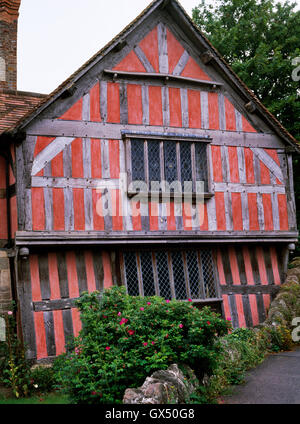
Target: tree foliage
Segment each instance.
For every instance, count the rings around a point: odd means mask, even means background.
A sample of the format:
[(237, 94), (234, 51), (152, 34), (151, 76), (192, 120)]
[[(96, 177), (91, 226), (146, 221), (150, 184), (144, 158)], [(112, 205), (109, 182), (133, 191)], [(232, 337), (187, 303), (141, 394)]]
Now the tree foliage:
[[(270, 0), (214, 0), (213, 4), (203, 1), (193, 9), (193, 19), (196, 24), (238, 75), (270, 111), (295, 138), (300, 141), (300, 89), (299, 84), (300, 74), (295, 67), (300, 64), (300, 35), (300, 11), (296, 11), (296, 4), (288, 1), (281, 3)], [(294, 177), (298, 224), (300, 221), (300, 162), (299, 157), (294, 157)]]

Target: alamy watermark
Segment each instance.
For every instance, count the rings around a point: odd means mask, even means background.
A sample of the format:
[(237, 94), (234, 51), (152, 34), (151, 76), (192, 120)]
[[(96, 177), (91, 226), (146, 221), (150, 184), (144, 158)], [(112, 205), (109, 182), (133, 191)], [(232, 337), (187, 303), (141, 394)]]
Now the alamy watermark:
[[(96, 211), (99, 216), (103, 217), (107, 216), (118, 217), (156, 216), (160, 216), (158, 204), (165, 204), (164, 212), (164, 216), (171, 216), (172, 213), (176, 217), (183, 216), (190, 221), (197, 217), (198, 225), (202, 225), (204, 218), (204, 181), (183, 181), (173, 181), (170, 183), (167, 181), (151, 181), (148, 185), (145, 181), (135, 180), (128, 184), (127, 173), (120, 173), (118, 183), (110, 181), (105, 181), (97, 186), (96, 191), (100, 196), (96, 203)], [(174, 209), (171, 213), (171, 205), (174, 201)]]
[(300, 317), (295, 317), (292, 321), (292, 326), (295, 327), (292, 332), (292, 340), (296, 343), (300, 341)]
[(292, 72), (292, 77), (293, 81), (297, 82), (300, 81), (300, 57), (296, 57), (292, 59), (292, 64), (295, 68)]

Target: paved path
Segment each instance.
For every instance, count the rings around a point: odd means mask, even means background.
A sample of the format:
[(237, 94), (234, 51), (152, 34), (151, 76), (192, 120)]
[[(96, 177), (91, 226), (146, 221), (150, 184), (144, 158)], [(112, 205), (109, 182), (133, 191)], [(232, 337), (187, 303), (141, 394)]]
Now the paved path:
[(247, 372), (244, 385), (234, 386), (232, 395), (223, 397), (225, 404), (300, 404), (300, 349), (299, 347), (292, 351), (268, 355), (264, 362), (254, 369)]

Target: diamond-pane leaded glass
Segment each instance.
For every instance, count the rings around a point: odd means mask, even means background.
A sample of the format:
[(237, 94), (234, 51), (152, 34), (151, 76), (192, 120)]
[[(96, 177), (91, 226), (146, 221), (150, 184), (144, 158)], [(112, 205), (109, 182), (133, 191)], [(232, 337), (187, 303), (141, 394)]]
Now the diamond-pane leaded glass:
[(189, 142), (181, 142), (180, 145), (180, 161), (181, 179), (181, 183), (184, 184), (184, 182), (192, 182), (192, 171), (191, 150), (191, 145), (193, 145)]
[(132, 139), (131, 142), (131, 152), (132, 174), (132, 180), (135, 181), (145, 181), (144, 157), (144, 143), (142, 140), (136, 139)]
[(164, 148), (165, 173), (165, 179), (168, 183), (172, 183), (173, 181), (177, 181), (178, 177), (177, 176), (177, 162), (176, 147), (176, 143), (171, 141), (166, 141), (163, 146)]
[(208, 174), (207, 161), (207, 146), (205, 143), (201, 143), (197, 142), (196, 144), (195, 142), (195, 155), (196, 177), (196, 181), (204, 181), (204, 189), (206, 193), (208, 190), (208, 179), (207, 172)]
[(138, 279), (137, 270), (136, 253), (134, 252), (126, 252), (125, 254), (124, 252), (125, 270), (126, 278), (127, 290), (128, 294), (132, 296), (138, 296), (139, 294), (139, 290)]
[(188, 274), (189, 278), (189, 282), (191, 297), (193, 299), (199, 299), (203, 297), (203, 295), (201, 292), (201, 285), (200, 278), (197, 252), (193, 251), (188, 251), (186, 252), (187, 264)]
[(159, 182), (161, 181), (160, 168), (160, 141), (151, 140), (147, 142), (148, 146), (148, 159), (149, 179), (150, 187), (148, 188), (151, 188), (151, 182)]
[(212, 252), (209, 250), (204, 250), (199, 254), (201, 255), (202, 269), (203, 278), (204, 284), (204, 289), (205, 297), (208, 298), (213, 298), (217, 297), (215, 282), (213, 264), (212, 256)]
[(182, 254), (181, 252), (172, 252), (171, 256), (172, 258), (172, 264), (174, 283), (176, 299), (181, 300), (187, 299), (186, 287), (185, 282), (184, 268)]
[(159, 284), (160, 296), (170, 300), (172, 296), (170, 285), (170, 280), (168, 262), (168, 258), (167, 253), (162, 251), (160, 251), (156, 252), (157, 271)]
[(156, 294), (155, 291), (155, 287), (153, 271), (152, 254), (151, 252), (142, 252), (140, 255), (141, 264), (142, 276), (143, 286), (144, 296), (153, 296)]

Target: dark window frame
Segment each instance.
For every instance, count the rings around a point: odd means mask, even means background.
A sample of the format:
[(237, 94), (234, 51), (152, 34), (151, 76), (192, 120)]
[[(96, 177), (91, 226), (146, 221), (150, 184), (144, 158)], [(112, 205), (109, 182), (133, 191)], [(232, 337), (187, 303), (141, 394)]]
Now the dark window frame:
[[(199, 146), (206, 146), (206, 164), (205, 162), (206, 170), (206, 189), (204, 194), (204, 198), (209, 198), (213, 197), (212, 171), (210, 166), (208, 146), (212, 141), (211, 137), (197, 136), (189, 136), (177, 134), (145, 133), (124, 132), (122, 135), (125, 145), (125, 157), (127, 177), (127, 193), (129, 197), (136, 195), (138, 192), (140, 195), (144, 194), (135, 190), (130, 190), (130, 185), (136, 179), (133, 178), (132, 159), (132, 142), (142, 143), (143, 147), (143, 162), (144, 176), (143, 181), (147, 184), (148, 190), (147, 192), (148, 196), (162, 196), (166, 193), (168, 196), (168, 192), (162, 190), (158, 191), (152, 190), (149, 184), (149, 171), (148, 148), (148, 143), (155, 141), (159, 143), (160, 177), (160, 181), (166, 180), (165, 171), (166, 163), (164, 151), (165, 151), (165, 147), (164, 143), (175, 143), (176, 149), (176, 160), (175, 160), (177, 168), (176, 172), (179, 181), (181, 181), (181, 168), (182, 162), (180, 154), (181, 144), (185, 142), (190, 143), (191, 149), (191, 168), (193, 185), (191, 195), (192, 199), (196, 197), (196, 192), (195, 188), (196, 184), (197, 176), (201, 171), (197, 168), (196, 163), (197, 158), (196, 151), (197, 149), (196, 144)], [(170, 196), (172, 198), (176, 197), (177, 195), (171, 191)]]
[[(190, 298), (195, 303), (222, 302), (214, 248), (195, 248), (197, 249), (173, 248), (169, 248), (165, 249), (161, 248), (127, 249), (123, 252), (120, 252), (120, 264), (122, 284), (126, 287), (127, 293), (133, 296), (151, 296), (156, 295), (171, 299), (175, 299), (185, 301)], [(153, 286), (156, 293), (145, 290), (144, 281), (148, 281), (148, 276), (143, 280), (143, 267), (145, 270), (145, 265), (143, 266), (141, 258), (145, 257), (145, 253), (151, 256), (151, 265), (154, 279)], [(182, 291), (182, 287), (177, 286), (177, 293), (176, 290), (176, 285), (174, 273), (174, 265), (175, 255), (181, 255), (183, 267), (182, 271), (184, 275), (183, 293), (185, 292), (186, 296), (178, 295), (178, 291)], [(205, 266), (203, 263), (203, 256), (206, 252), (210, 252), (211, 256), (211, 270), (213, 278), (212, 287), (209, 288), (204, 276), (205, 270)], [(188, 257), (189, 253), (196, 255), (196, 261), (198, 269), (198, 287), (191, 288), (192, 278), (192, 272), (188, 263)], [(162, 270), (163, 268), (169, 280), (170, 286), (167, 287), (165, 282), (160, 281)], [(137, 274), (137, 281), (133, 283), (136, 286), (130, 288), (128, 282), (132, 278), (132, 274), (135, 274), (133, 280)], [(131, 264), (128, 264), (127, 257), (131, 257)], [(133, 266), (131, 270), (126, 269), (127, 266)], [(164, 265), (159, 271), (159, 264)], [(214, 293), (214, 297), (209, 296), (210, 293)], [(199, 296), (194, 296), (196, 290)], [(164, 296), (167, 292), (171, 295)], [(161, 260), (159, 255), (163, 255)], [(167, 263), (167, 268), (164, 267)]]

